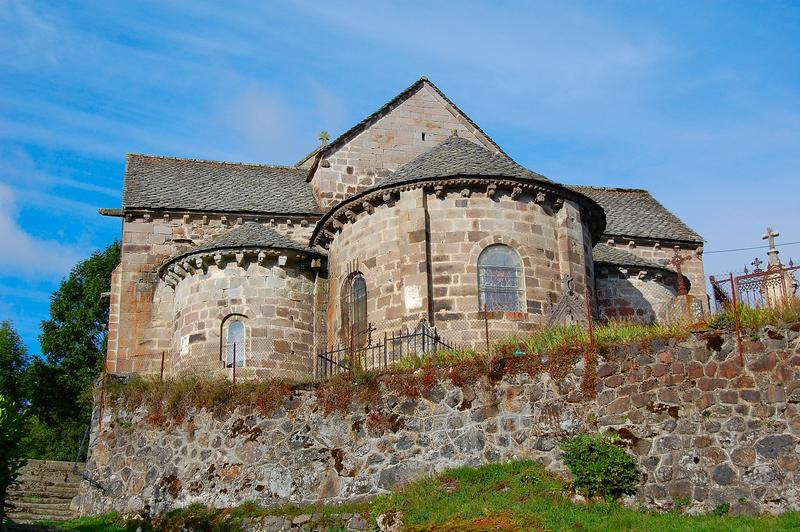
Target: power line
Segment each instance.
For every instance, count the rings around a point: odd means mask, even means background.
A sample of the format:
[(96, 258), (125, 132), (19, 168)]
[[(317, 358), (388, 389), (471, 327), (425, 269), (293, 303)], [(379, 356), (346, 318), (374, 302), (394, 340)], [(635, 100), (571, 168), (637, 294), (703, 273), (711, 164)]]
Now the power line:
[[(762, 246), (742, 248), (723, 250), (705, 251), (702, 253), (707, 254), (722, 253), (731, 252), (744, 251), (760, 249), (769, 249), (769, 246)], [(774, 247), (782, 247), (792, 245), (800, 244), (800, 240), (795, 242), (791, 242), (778, 244)]]

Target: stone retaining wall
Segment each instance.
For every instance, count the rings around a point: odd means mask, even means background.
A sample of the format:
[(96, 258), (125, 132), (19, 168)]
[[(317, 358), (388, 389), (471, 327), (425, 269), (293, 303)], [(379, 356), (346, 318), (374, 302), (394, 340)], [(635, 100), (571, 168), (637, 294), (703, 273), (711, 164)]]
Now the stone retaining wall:
[(618, 348), (598, 359), (596, 397), (585, 397), (580, 388), (586, 364), (582, 358), (564, 378), (555, 381), (548, 373), (509, 375), (493, 385), (484, 380), (459, 388), (440, 370), (438, 383), (423, 398), (411, 400), (383, 388), (382, 399), (350, 404), (346, 414), (324, 414), (312, 389), (297, 389), (272, 416), (258, 416), (240, 409), (215, 417), (207, 411), (193, 411), (183, 422), (162, 428), (148, 425), (145, 412), (126, 413), (108, 405), (101, 435), (95, 434), (87, 471), (107, 488), (105, 494), (82, 482), (80, 504), (83, 514), (111, 511), (134, 512), (147, 507), (155, 513), (196, 502), (223, 507), (251, 500), (268, 507), (285, 503), (334, 502), (375, 495), (405, 482), (450, 467), (525, 458), (537, 460), (552, 470), (566, 474), (558, 444), (562, 437), (579, 432), (617, 431), (626, 443), (643, 477), (637, 495), (626, 502), (667, 510), (679, 500), (689, 513), (709, 512), (720, 503), (729, 503), (734, 513), (776, 513), (800, 509), (800, 338), (800, 323), (793, 328), (765, 329), (746, 336), (743, 368), (732, 335), (698, 334), (685, 340)]

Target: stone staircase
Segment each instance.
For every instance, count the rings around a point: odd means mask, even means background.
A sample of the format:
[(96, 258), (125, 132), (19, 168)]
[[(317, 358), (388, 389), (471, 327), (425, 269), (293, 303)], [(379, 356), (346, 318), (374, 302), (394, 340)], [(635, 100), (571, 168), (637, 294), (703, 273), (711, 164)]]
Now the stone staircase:
[[(78, 517), (77, 513), (70, 508), (71, 501), (77, 495), (81, 477), (74, 472), (72, 462), (29, 460), (28, 464), (23, 468), (17, 484), (11, 487), (8, 494), (8, 501), (15, 506), (8, 511), (8, 517), (15, 523), (31, 523), (35, 521), (62, 521)], [(23, 528), (17, 530), (34, 530), (34, 528)], [(78, 464), (81, 469), (83, 464)]]

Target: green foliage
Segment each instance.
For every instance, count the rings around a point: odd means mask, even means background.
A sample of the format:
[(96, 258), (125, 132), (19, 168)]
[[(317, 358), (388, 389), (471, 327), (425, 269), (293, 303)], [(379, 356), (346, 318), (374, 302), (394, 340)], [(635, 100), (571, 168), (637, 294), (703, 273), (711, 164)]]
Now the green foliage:
[(22, 438), (22, 447), (27, 458), (69, 461), (75, 460), (78, 446), (87, 427), (87, 423), (82, 420), (65, 420), (53, 425), (45, 423), (37, 415), (29, 415), (26, 420), (25, 432)]
[(5, 320), (0, 325), (0, 392), (17, 405), (21, 404), (24, 397), (23, 375), (28, 362), (28, 357), (26, 349), (20, 337), (9, 320)]
[(25, 464), (20, 445), (23, 432), (23, 421), (22, 414), (15, 403), (0, 393), (0, 525), (5, 521), (6, 491), (15, 481), (19, 473), (20, 468)]
[(599, 494), (607, 500), (614, 500), (626, 495), (635, 494), (639, 477), (634, 460), (618, 443), (618, 438), (600, 435), (591, 436), (587, 435), (580, 435), (561, 443), (561, 447), (564, 452), (564, 461), (574, 476), (574, 485), (576, 489), (589, 497)]
[[(792, 298), (786, 304), (774, 307), (762, 308), (753, 308), (746, 305), (738, 305), (737, 310), (741, 327), (747, 329), (756, 329), (768, 325), (776, 326), (800, 322), (800, 299)], [(712, 315), (708, 322), (709, 327), (716, 329), (726, 329), (730, 330), (735, 328), (735, 315), (731, 306), (724, 311)]]
[(140, 522), (136, 520), (125, 522), (116, 512), (98, 516), (87, 516), (66, 521), (61, 521), (55, 522), (47, 521), (37, 522), (37, 524), (50, 527), (59, 530), (77, 532), (133, 532), (140, 529)]
[(722, 516), (728, 514), (728, 513), (730, 509), (730, 504), (726, 502), (719, 504), (713, 509), (712, 514), (716, 516)]
[(87, 259), (77, 264), (50, 299), (50, 319), (43, 321), (40, 339), (44, 359), (35, 359), (26, 372), (29, 408), (34, 419), (25, 441), (31, 458), (70, 460), (75, 458), (83, 429), (88, 425), (91, 415), (91, 387), (101, 370), (105, 349), (105, 326), (108, 321), (108, 300), (102, 297), (102, 293), (110, 291), (110, 276), (119, 262), (120, 248), (116, 242), (101, 251), (95, 252)]

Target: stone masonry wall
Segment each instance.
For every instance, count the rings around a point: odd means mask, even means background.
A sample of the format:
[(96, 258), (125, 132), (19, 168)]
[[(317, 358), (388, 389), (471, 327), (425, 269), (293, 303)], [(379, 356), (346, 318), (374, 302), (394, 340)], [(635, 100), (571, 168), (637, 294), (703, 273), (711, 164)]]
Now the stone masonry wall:
[(591, 241), (581, 222), (580, 212), (576, 205), (566, 202), (557, 212), (549, 205), (535, 203), (532, 195), (524, 194), (513, 200), (507, 192), (499, 192), (490, 198), (480, 191), (473, 191), (467, 198), (459, 191), (451, 191), (440, 200), (433, 195), (428, 196), (431, 225), (431, 246), (435, 325), (445, 339), (463, 345), (476, 347), (485, 341), (483, 312), (479, 306), (477, 264), (480, 253), (491, 244), (506, 244), (520, 255), (524, 271), (524, 312), (491, 312), (492, 334), (498, 337), (528, 333), (545, 322), (551, 302), (556, 302), (562, 291), (561, 278), (564, 274), (573, 275), (578, 293), (583, 293), (586, 269), (592, 270), (591, 255), (585, 249), (591, 249)]
[[(654, 241), (642, 239), (635, 240), (616, 238), (613, 245), (640, 257), (656, 263), (668, 270), (674, 271), (671, 261), (674, 256), (675, 250), (670, 243), (662, 242), (656, 246)], [(692, 258), (682, 264), (682, 274), (690, 280), (689, 294), (701, 302), (705, 311), (709, 312), (708, 299), (706, 289), (706, 281), (703, 263), (702, 251), (698, 252), (698, 247), (688, 247), (683, 243), (680, 250), (681, 255)]]
[[(157, 269), (169, 257), (197, 246), (245, 221), (241, 217), (217, 215), (137, 214), (123, 221), (121, 262), (112, 275), (108, 343), (108, 370), (117, 373), (137, 372), (154, 374), (160, 371), (161, 352), (172, 350), (174, 329), (173, 290), (159, 279)], [(272, 223), (267, 216), (258, 219), (277, 231), (304, 244), (308, 242), (315, 219), (285, 218), (275, 219)]]
[(654, 273), (634, 268), (627, 274), (603, 268), (598, 274), (596, 280), (596, 293), (598, 304), (598, 313), (601, 319), (614, 319), (631, 320), (643, 323), (665, 323), (667, 319), (667, 312), (669, 304), (677, 293), (673, 280), (662, 277), (656, 277)]
[(687, 339), (614, 349), (598, 360), (596, 398), (581, 393), (581, 377), (587, 369), (582, 358), (564, 378), (555, 381), (548, 373), (508, 375), (494, 385), (482, 380), (473, 385), (455, 386), (441, 369), (438, 383), (423, 398), (408, 399), (384, 388), (380, 399), (346, 405), (346, 414), (324, 414), (312, 389), (296, 389), (277, 411), (266, 417), (241, 408), (213, 417), (207, 410), (193, 411), (179, 424), (170, 421), (166, 427), (150, 426), (145, 411), (125, 412), (110, 404), (106, 406), (102, 432), (93, 434), (87, 472), (106, 488), (105, 494), (83, 481), (78, 503), (84, 515), (109, 511), (138, 512), (146, 506), (155, 513), (197, 502), (223, 507), (251, 500), (268, 507), (290, 502), (333, 502), (374, 495), (430, 473), (450, 467), (525, 458), (536, 460), (555, 472), (565, 472), (558, 439), (579, 432), (618, 432), (634, 457), (642, 478), (637, 494), (625, 502), (670, 510), (679, 500), (688, 513), (710, 512), (717, 504), (730, 503), (732, 513), (779, 513), (800, 508), (800, 323), (791, 328), (754, 330), (745, 343), (744, 368), (740, 365), (733, 335), (697, 334)]
[(235, 314), (245, 323), (245, 346), (238, 346), (238, 356), (243, 358), (243, 368), (236, 368), (241, 377), (268, 372), (271, 376), (296, 378), (311, 375), (313, 370), (312, 351), (314, 335), (314, 284), (315, 272), (310, 269), (299, 269), (296, 261), (280, 267), (276, 257), (262, 264), (249, 260), (240, 265), (234, 260), (228, 260), (221, 268), (210, 264), (205, 271), (199, 271), (182, 279), (175, 288), (174, 305), (174, 336), (170, 353), (172, 360), (171, 369), (178, 373), (232, 372), (224, 369), (227, 350), (226, 335), (231, 316)]
[(550, 304), (561, 295), (561, 275), (570, 273), (576, 281), (575, 288), (582, 294), (587, 271), (593, 271), (591, 260), (591, 237), (581, 221), (579, 207), (568, 201), (557, 211), (549, 205), (535, 203), (533, 195), (525, 193), (513, 200), (509, 192), (499, 191), (491, 198), (486, 196), (485, 189), (466, 192), (461, 189), (447, 190), (441, 197), (418, 188), (401, 192), (396, 201), (378, 206), (372, 214), (361, 213), (355, 221), (344, 224), (328, 250), (330, 276), (328, 337), (331, 344), (345, 340), (341, 328), (342, 289), (348, 276), (356, 270), (363, 275), (367, 284), (367, 320), (374, 325), (376, 338), (406, 326), (412, 329), (421, 318), (428, 318), (428, 282), (426, 254), (425, 203), (429, 212), (434, 324), (445, 339), (463, 346), (476, 346), (485, 342), (483, 315), (478, 302), (477, 261), (482, 250), (491, 244), (503, 243), (515, 249), (523, 262), (525, 312), (494, 312), (491, 318), (495, 335), (507, 335), (530, 332), (537, 324), (544, 323)]
[(361, 133), (325, 157), (317, 169), (310, 183), (322, 208), (326, 210), (346, 198), (367, 188), (401, 166), (447, 139), (455, 129), (459, 136), (480, 144), (483, 136), (431, 88), (425, 85)]

